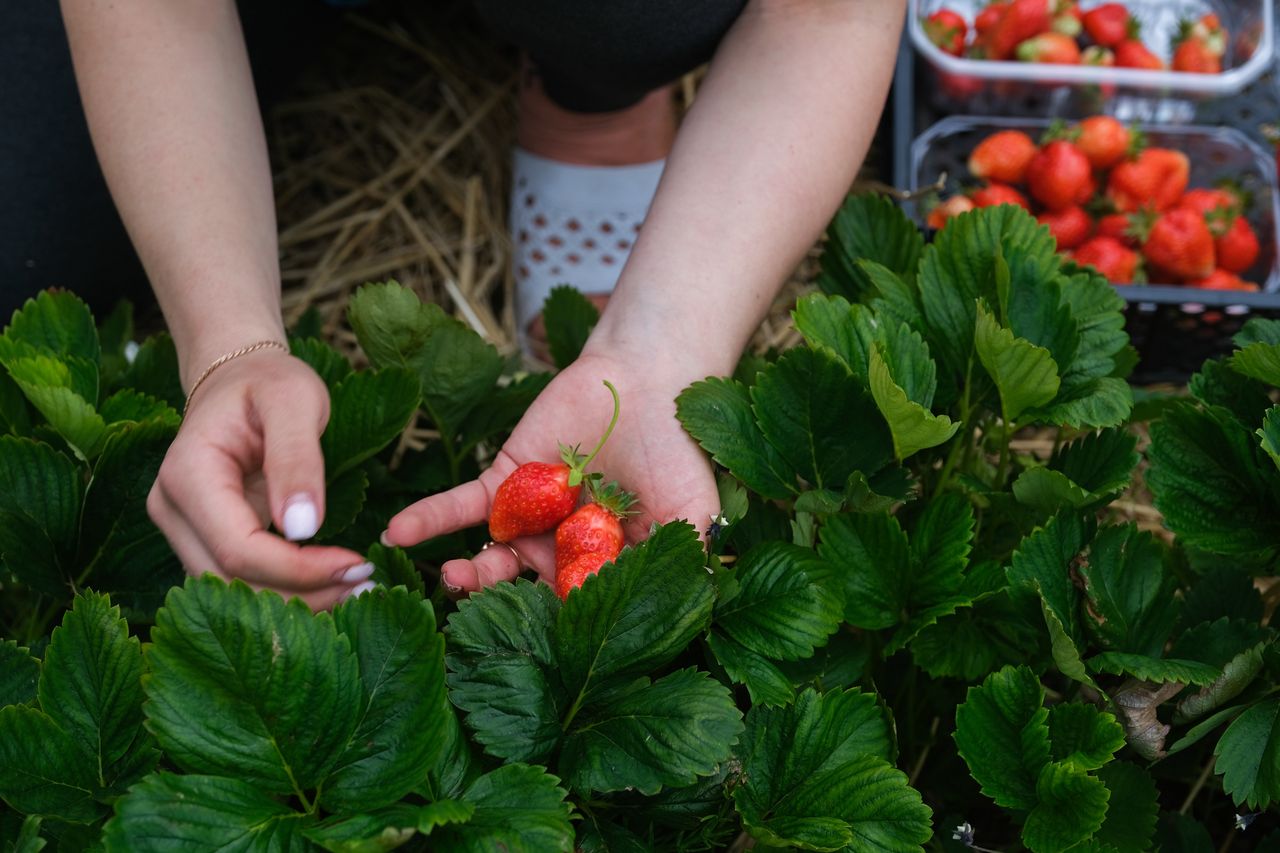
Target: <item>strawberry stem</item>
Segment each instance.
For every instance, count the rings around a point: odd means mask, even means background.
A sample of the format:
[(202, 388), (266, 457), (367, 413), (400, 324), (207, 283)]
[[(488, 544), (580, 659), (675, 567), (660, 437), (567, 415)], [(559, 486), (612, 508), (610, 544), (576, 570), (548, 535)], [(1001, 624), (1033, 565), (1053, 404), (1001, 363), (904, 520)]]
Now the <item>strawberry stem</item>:
[(613, 402), (613, 414), (610, 422), (599, 442), (587, 457), (583, 458), (576, 464), (572, 465), (568, 481), (569, 486), (576, 486), (583, 481), (585, 469), (600, 451), (610, 436), (618, 421), (620, 413), (620, 400), (617, 390), (610, 381), (604, 380), (603, 384), (607, 387), (612, 396)]

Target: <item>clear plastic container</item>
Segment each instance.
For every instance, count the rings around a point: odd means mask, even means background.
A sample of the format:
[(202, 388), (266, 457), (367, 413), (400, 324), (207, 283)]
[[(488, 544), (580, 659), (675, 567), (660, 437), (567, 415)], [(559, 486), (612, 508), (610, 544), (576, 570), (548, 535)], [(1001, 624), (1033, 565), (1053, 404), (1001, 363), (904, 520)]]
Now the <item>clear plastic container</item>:
[[(1058, 112), (1098, 111), (1116, 98), (1172, 99), (1174, 103), (1161, 106), (1130, 106), (1125, 112), (1162, 113), (1163, 120), (1186, 120), (1194, 108), (1176, 103), (1179, 99), (1231, 96), (1238, 93), (1268, 70), (1273, 58), (1275, 0), (1126, 0), (1131, 14), (1142, 24), (1142, 41), (1167, 63), (1171, 54), (1170, 45), (1181, 19), (1197, 19), (1209, 11), (1217, 14), (1230, 35), (1221, 73), (1204, 74), (1159, 70), (985, 60), (953, 56), (937, 48), (924, 33), (922, 21), (936, 11), (947, 7), (971, 22), (987, 0), (910, 0), (908, 26), (914, 47), (939, 77), (929, 91), (938, 106), (965, 111), (1004, 114), (1034, 108), (1038, 114), (1046, 114), (1039, 101), (1053, 96), (1052, 90), (1075, 86), (1086, 102)], [(1081, 4), (1085, 10), (1101, 4), (1102, 0), (1087, 0)], [(1072, 97), (1059, 91), (1056, 98)]]
[[(1260, 285), (1265, 293), (1280, 291), (1280, 265), (1277, 260), (1277, 247), (1280, 243), (1280, 206), (1274, 155), (1234, 128), (1183, 126), (1171, 127), (1149, 126), (1143, 128), (1150, 145), (1179, 149), (1188, 155), (1191, 164), (1190, 187), (1210, 187), (1223, 178), (1232, 178), (1253, 196), (1248, 218), (1259, 237), (1260, 251), (1257, 262), (1241, 277)], [(1003, 129), (1022, 129), (1036, 139), (1051, 124), (1046, 119), (953, 116), (939, 121), (915, 139), (911, 145), (909, 187), (912, 191), (933, 184), (946, 174), (945, 196), (959, 192), (961, 187), (975, 183), (966, 166), (969, 154), (984, 137)], [(1120, 288), (1127, 298), (1140, 299), (1145, 287)], [(1195, 292), (1192, 288), (1180, 287), (1178, 291)], [(924, 222), (917, 209), (917, 220)]]

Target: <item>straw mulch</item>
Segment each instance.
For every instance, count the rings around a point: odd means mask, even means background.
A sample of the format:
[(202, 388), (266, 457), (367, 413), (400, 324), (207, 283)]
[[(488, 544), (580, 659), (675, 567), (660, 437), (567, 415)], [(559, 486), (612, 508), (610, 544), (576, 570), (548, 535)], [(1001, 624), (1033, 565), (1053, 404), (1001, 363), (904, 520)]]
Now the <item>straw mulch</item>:
[[(506, 216), (514, 129), (518, 56), (494, 41), (455, 4), (414, 3), (378, 8), (370, 15), (354, 14), (296, 86), (297, 94), (274, 109), (267, 119), (278, 211), (286, 322), (293, 323), (310, 308), (319, 312), (326, 338), (350, 355), (359, 356), (344, 317), (347, 296), (363, 282), (395, 279), (454, 314), (508, 355), (516, 351)], [(753, 343), (757, 349), (794, 344), (788, 311), (814, 274), (811, 260), (784, 289)], [(695, 97), (697, 75), (690, 75), (678, 89), (683, 108)]]

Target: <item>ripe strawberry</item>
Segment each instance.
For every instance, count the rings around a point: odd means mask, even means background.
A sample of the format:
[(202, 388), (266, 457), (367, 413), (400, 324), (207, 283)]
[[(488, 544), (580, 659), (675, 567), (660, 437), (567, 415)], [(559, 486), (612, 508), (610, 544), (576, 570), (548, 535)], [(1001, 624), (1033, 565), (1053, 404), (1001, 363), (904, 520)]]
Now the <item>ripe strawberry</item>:
[(1018, 205), (1030, 211), (1030, 205), (1026, 198), (1017, 190), (1010, 186), (997, 183), (992, 183), (987, 186), (974, 191), (970, 197), (977, 207), (990, 207), (1005, 204)]
[(1221, 210), (1233, 215), (1237, 212), (1239, 204), (1238, 198), (1225, 190), (1214, 188), (1195, 188), (1187, 191), (1178, 202), (1178, 206), (1196, 210), (1202, 214), (1207, 216)]
[(987, 32), (981, 33), (980, 46), (988, 59), (1004, 60), (1011, 57), (1016, 47), (1022, 42), (1050, 29), (1052, 23), (1051, 0), (1013, 0)]
[(929, 228), (936, 230), (942, 229), (950, 218), (975, 209), (975, 204), (968, 196), (956, 195), (934, 206), (927, 215), (926, 224)]
[(1141, 42), (1136, 39), (1129, 39), (1119, 43), (1114, 48), (1116, 67), (1123, 67), (1156, 70), (1164, 69), (1164, 63)]
[(1099, 170), (1111, 168), (1122, 160), (1128, 151), (1132, 140), (1130, 130), (1112, 116), (1097, 115), (1084, 119), (1078, 125), (1077, 147), (1084, 153), (1092, 168)]
[(1054, 64), (1080, 64), (1080, 49), (1073, 37), (1056, 32), (1051, 31), (1040, 34), (1020, 43), (1015, 52), (1018, 61)]
[(1051, 211), (1056, 211), (1082, 204), (1089, 199), (1095, 188), (1088, 159), (1073, 143), (1063, 140), (1056, 140), (1045, 145), (1032, 160), (1027, 169), (1026, 178), (1029, 194)]
[(489, 517), (490, 536), (497, 542), (508, 542), (518, 537), (541, 534), (549, 531), (571, 514), (577, 504), (584, 480), (592, 483), (599, 475), (585, 475), (584, 470), (604, 445), (617, 422), (620, 404), (616, 390), (610, 382), (604, 381), (613, 398), (614, 408), (612, 420), (597, 446), (588, 456), (580, 456), (577, 447), (560, 446), (562, 463), (529, 462), (521, 465), (500, 484), (495, 494)]
[(1111, 281), (1117, 283), (1128, 283), (1134, 281), (1137, 276), (1140, 260), (1138, 253), (1128, 248), (1118, 240), (1104, 236), (1096, 236), (1087, 241), (1071, 253), (1071, 257), (1079, 264), (1091, 266)]
[(1010, 4), (1006, 2), (992, 2), (979, 11), (974, 20), (974, 30), (979, 35), (985, 34), (997, 24)]
[(1120, 212), (1133, 212), (1145, 207), (1151, 207), (1158, 211), (1164, 211), (1176, 204), (1186, 190), (1190, 173), (1190, 162), (1186, 155), (1173, 149), (1150, 147), (1140, 152), (1136, 158), (1119, 163), (1110, 173), (1106, 193)]
[(1190, 286), (1213, 290), (1259, 291), (1258, 285), (1244, 280), (1234, 273), (1221, 269), (1216, 269), (1208, 276), (1202, 279), (1188, 282)]
[(956, 12), (944, 8), (928, 16), (922, 26), (927, 37), (943, 51), (955, 56), (961, 56), (964, 52), (967, 34), (967, 25), (964, 18)]
[(1028, 134), (1017, 130), (1003, 130), (987, 136), (973, 149), (968, 160), (968, 167), (971, 174), (977, 178), (1011, 184), (1021, 183), (1025, 180), (1026, 168), (1038, 151), (1036, 144)]
[(556, 593), (566, 596), (569, 589), (580, 585), (585, 575), (594, 573), (604, 563), (616, 558), (623, 548), (624, 538), (621, 522), (635, 498), (612, 483), (602, 487), (593, 482), (589, 487), (594, 502), (584, 505), (567, 518), (557, 527), (555, 535)]
[(1128, 214), (1120, 213), (1113, 213), (1100, 217), (1096, 224), (1096, 235), (1114, 238), (1129, 248), (1137, 248), (1138, 241), (1133, 231)]
[(1130, 15), (1125, 5), (1121, 3), (1106, 3), (1083, 13), (1083, 29), (1096, 44), (1113, 48), (1129, 37)]
[(1171, 61), (1172, 70), (1191, 73), (1220, 73), (1222, 69), (1221, 55), (1213, 53), (1206, 43), (1194, 38), (1187, 38), (1176, 45)]
[[(1214, 244), (1218, 267), (1234, 273), (1242, 273), (1252, 267), (1260, 252), (1259, 237), (1243, 215), (1235, 215), (1231, 224), (1220, 236), (1215, 235)], [(1209, 222), (1212, 230), (1213, 218)]]
[(1058, 250), (1064, 251), (1076, 248), (1089, 238), (1093, 229), (1093, 222), (1085, 211), (1080, 206), (1073, 206), (1060, 211), (1046, 211), (1036, 217), (1039, 222), (1047, 226), (1057, 242)]
[(1142, 254), (1153, 267), (1178, 279), (1193, 280), (1206, 278), (1215, 268), (1214, 240), (1202, 216), (1194, 211), (1183, 208), (1175, 208), (1160, 215), (1148, 226), (1141, 224), (1147, 232), (1142, 244)]

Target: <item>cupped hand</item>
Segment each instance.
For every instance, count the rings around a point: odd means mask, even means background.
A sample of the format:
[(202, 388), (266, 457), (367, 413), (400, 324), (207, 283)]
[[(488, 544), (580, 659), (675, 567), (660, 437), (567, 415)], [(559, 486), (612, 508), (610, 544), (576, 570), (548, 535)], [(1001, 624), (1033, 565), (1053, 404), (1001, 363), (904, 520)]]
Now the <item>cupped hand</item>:
[[(288, 597), (296, 595), (316, 610), (330, 607), (359, 588), (373, 570), (358, 553), (339, 547), (301, 546), (291, 541), (313, 537), (323, 522), (325, 474), (319, 439), (329, 417), (329, 397), (324, 383), (305, 362), (279, 352), (263, 351), (242, 356), (219, 367), (197, 391), (181, 428), (164, 459), (147, 501), (148, 513), (167, 538), (188, 574), (196, 576), (211, 572), (225, 579), (241, 578), (255, 588), (271, 588)], [(288, 539), (266, 529), (272, 522)]]
[[(675, 419), (675, 400), (686, 382), (647, 364), (632, 363), (604, 355), (584, 355), (558, 375), (529, 408), (490, 467), (478, 479), (416, 502), (393, 518), (383, 538), (390, 544), (406, 546), (487, 521), (497, 487), (517, 466), (530, 461), (559, 461), (558, 444), (579, 445), (587, 453), (607, 428), (612, 412), (612, 400), (603, 380), (614, 383), (621, 399), (621, 413), (615, 431), (587, 470), (603, 472), (605, 481), (615, 481), (639, 498), (623, 528), (630, 543), (644, 539), (653, 523), (685, 519), (700, 527), (718, 510), (718, 492), (708, 459)], [(512, 580), (526, 564), (548, 582), (554, 581), (554, 536), (549, 533), (516, 539), (511, 544), (521, 559), (504, 547), (487, 548), (473, 558), (448, 561), (442, 568), (442, 580), (452, 592), (473, 591), (503, 580)]]

